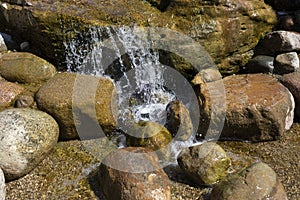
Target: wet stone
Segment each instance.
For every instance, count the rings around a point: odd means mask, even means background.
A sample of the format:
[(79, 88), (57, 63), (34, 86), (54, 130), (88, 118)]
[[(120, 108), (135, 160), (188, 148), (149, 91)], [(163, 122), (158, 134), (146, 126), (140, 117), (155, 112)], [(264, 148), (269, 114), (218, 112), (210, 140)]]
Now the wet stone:
[(8, 82), (1, 80), (0, 81), (0, 111), (12, 105), (15, 100), (18, 96), (19, 95), (24, 91), (24, 88), (21, 86), (14, 83)]

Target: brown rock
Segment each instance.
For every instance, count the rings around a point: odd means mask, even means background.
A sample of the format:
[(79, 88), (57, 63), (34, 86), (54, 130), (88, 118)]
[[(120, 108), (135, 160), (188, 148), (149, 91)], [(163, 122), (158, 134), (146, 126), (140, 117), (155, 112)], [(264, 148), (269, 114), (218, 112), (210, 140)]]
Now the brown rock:
[(14, 82), (16, 81), (22, 83), (37, 83), (44, 82), (51, 78), (56, 73), (56, 69), (53, 65), (42, 59), (32, 54), (23, 52), (12, 52), (3, 54), (0, 58), (0, 74), (7, 80)]
[(20, 95), (24, 90), (25, 89), (21, 86), (14, 83), (4, 81), (0, 81), (0, 110), (4, 110), (3, 109), (8, 107), (11, 106), (19, 94)]
[(193, 132), (193, 126), (189, 112), (189, 111), (182, 102), (181, 102), (177, 100), (173, 101), (168, 104), (166, 109), (167, 111), (167, 118), (165, 127), (167, 128), (175, 139), (183, 141), (187, 140), (192, 136)]
[[(79, 130), (81, 139), (102, 136), (100, 128), (98, 128), (98, 123), (105, 133), (109, 133), (116, 128), (117, 101), (116, 90), (112, 81), (106, 78), (100, 78), (84, 75), (78, 75), (71, 73), (59, 73), (42, 86), (36, 94), (36, 99), (38, 107), (53, 116), (57, 121), (60, 127), (60, 139), (71, 139), (78, 138), (78, 132)], [(75, 114), (77, 118), (73, 118)]]
[(34, 104), (34, 98), (32, 96), (28, 95), (21, 95), (16, 99), (15, 103), (15, 107), (20, 108), (25, 108), (29, 107), (32, 108)]
[[(204, 121), (200, 122), (205, 125), (211, 120), (216, 121), (217, 125), (222, 126), (220, 119), (211, 117), (211, 113), (216, 113), (220, 112), (218, 107), (211, 108), (211, 100), (209, 97), (209, 93), (218, 93), (219, 87), (224, 84), (226, 91), (226, 117), (223, 129), (221, 131), (221, 139), (237, 139), (255, 141), (273, 140), (276, 139), (283, 134), (285, 130), (289, 129), (293, 122), (294, 100), (290, 92), (274, 78), (272, 76), (261, 74), (250, 74), (246, 75), (242, 75), (230, 76), (223, 79), (223, 82), (216, 82), (205, 84), (210, 87), (210, 91), (202, 87), (202, 96), (204, 103), (202, 110), (205, 115), (203, 115)], [(219, 133), (217, 132), (208, 137), (218, 138)], [(200, 133), (206, 134), (206, 129), (200, 129)], [(215, 100), (221, 105), (222, 102)], [(209, 120), (205, 120), (207, 117)], [(215, 98), (218, 97), (216, 94)]]
[(261, 163), (257, 163), (240, 172), (230, 177), (226, 180), (215, 186), (212, 191), (210, 198), (212, 200), (233, 200), (237, 199), (241, 200), (258, 199), (273, 199), (287, 200), (287, 196), (282, 185), (275, 172), (267, 164)]
[(265, 55), (274, 56), (278, 54), (287, 52), (296, 51), (300, 51), (300, 33), (287, 31), (275, 31), (268, 34), (259, 42), (255, 48), (255, 50), (254, 54), (257, 55)]
[(170, 183), (168, 177), (160, 166), (158, 159), (154, 152), (144, 148), (130, 147), (128, 148), (120, 149), (112, 153), (104, 159), (99, 169), (99, 180), (101, 187), (101, 189), (106, 199), (133, 200), (156, 200), (158, 199), (167, 200), (171, 199)]
[(287, 87), (292, 94), (295, 100), (295, 113), (298, 118), (300, 118), (300, 73), (298, 72), (293, 72), (295, 73), (286, 74), (282, 77), (281, 81), (283, 85)]

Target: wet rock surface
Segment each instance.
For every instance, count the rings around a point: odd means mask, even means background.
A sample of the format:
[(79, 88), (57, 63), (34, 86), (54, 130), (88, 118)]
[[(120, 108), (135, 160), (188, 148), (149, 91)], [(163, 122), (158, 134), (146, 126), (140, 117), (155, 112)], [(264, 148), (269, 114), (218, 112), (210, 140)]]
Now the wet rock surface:
[(0, 144), (0, 165), (5, 175), (7, 181), (22, 177), (35, 168), (45, 157), (57, 143), (59, 131), (58, 126), (54, 119), (46, 113), (30, 109), (14, 109), (8, 109), (0, 113), (0, 135), (1, 139)]
[(1, 111), (8, 107), (12, 105), (18, 96), (19, 95), (24, 91), (24, 88), (21, 86), (14, 83), (9, 82), (1, 80), (0, 81), (0, 111)]
[(228, 168), (230, 167), (231, 162), (229, 157), (227, 156), (225, 151), (217, 144), (213, 142), (206, 142), (206, 143), (196, 146), (191, 147), (182, 151), (177, 160), (179, 165), (184, 172), (196, 183), (200, 185), (211, 185), (222, 179), (226, 177)]
[(179, 31), (191, 37), (204, 46), (215, 60), (224, 73), (233, 73), (237, 71), (239, 63), (247, 62), (242, 56), (255, 46), (262, 33), (266, 32), (272, 28), (276, 21), (275, 12), (262, 1), (257, 0), (253, 1), (248, 0), (245, 2), (232, 0), (216, 4), (193, 0), (185, 1), (171, 1), (171, 2), (166, 12), (162, 12), (147, 2), (138, 0), (131, 1), (123, 0), (116, 3), (113, 1), (79, 1), (75, 2), (70, 0), (66, 1), (47, 1), (31, 0), (32, 6), (22, 9), (20, 6), (8, 4), (6, 8), (1, 6), (0, 22), (5, 28), (18, 36), (22, 34), (22, 39), (28, 41), (31, 46), (31, 51), (37, 55), (42, 56), (53, 63), (61, 69), (64, 68), (65, 61), (64, 42), (76, 37), (81, 37), (78, 33), (86, 32), (92, 26), (96, 26), (107, 27), (117, 25), (126, 26), (130, 26), (134, 24), (145, 26), (169, 28), (173, 30)]
[[(59, 73), (42, 86), (36, 94), (36, 99), (39, 109), (46, 111), (56, 119), (60, 127), (60, 139), (72, 139), (81, 137), (81, 139), (96, 138), (102, 136), (101, 131), (98, 127), (98, 123), (100, 124), (104, 132), (108, 133), (115, 129), (116, 125), (117, 101), (116, 90), (113, 82), (106, 78), (100, 78), (84, 75), (78, 75), (71, 73)], [(82, 121), (85, 123), (76, 124), (76, 120)], [(77, 134), (79, 130), (80, 135)], [(73, 113), (76, 117), (74, 118)]]
[(221, 182), (214, 187), (211, 194), (210, 199), (218, 200), (229, 199), (239, 199), (243, 200), (252, 199), (262, 199), (266, 198), (287, 200), (287, 197), (282, 185), (276, 174), (267, 164), (263, 163), (257, 163), (236, 174), (233, 175), (226, 180)]
[(193, 126), (189, 112), (189, 111), (185, 106), (184, 104), (179, 101), (173, 101), (168, 104), (166, 108), (167, 114), (167, 118), (165, 127), (169, 130), (172, 135), (176, 140), (185, 141), (189, 139), (192, 135), (193, 133)]
[(11, 53), (6, 53), (0, 56), (0, 74), (6, 79), (13, 82), (26, 83), (34, 83), (45, 82), (56, 74), (56, 69), (53, 65), (46, 61), (34, 55), (29, 53), (15, 52), (9, 52)]
[(296, 73), (292, 73), (284, 75), (281, 80), (282, 84), (289, 89), (289, 91), (293, 94), (295, 101), (295, 106), (296, 104), (295, 111), (296, 117), (299, 118), (300, 116), (300, 109), (299, 105), (300, 97), (300, 81), (299, 83), (300, 77), (300, 73), (298, 72), (294, 72)]
[[(168, 177), (160, 166), (159, 161), (155, 153), (148, 149), (137, 147), (128, 147), (130, 148), (119, 149), (105, 158), (99, 168), (99, 180), (104, 196), (108, 199), (133, 200), (153, 200), (157, 199), (168, 200), (170, 199), (170, 185)], [(114, 167), (118, 165), (118, 169)]]

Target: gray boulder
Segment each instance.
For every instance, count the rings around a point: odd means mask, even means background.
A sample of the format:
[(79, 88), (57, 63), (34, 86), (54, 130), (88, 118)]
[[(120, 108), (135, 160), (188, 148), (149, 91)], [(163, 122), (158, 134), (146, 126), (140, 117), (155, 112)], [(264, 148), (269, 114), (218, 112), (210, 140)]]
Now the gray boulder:
[(225, 151), (220, 146), (213, 142), (207, 142), (201, 145), (194, 146), (184, 150), (180, 155), (178, 159), (178, 163), (181, 169), (196, 183), (200, 185), (209, 185), (213, 184), (222, 179), (226, 177), (227, 173), (227, 169), (231, 166), (231, 159), (227, 156)]
[(233, 175), (219, 184), (214, 187), (211, 194), (210, 199), (213, 200), (237, 200), (235, 199), (243, 200), (262, 199), (287, 200), (287, 196), (282, 185), (275, 172), (267, 164), (261, 163), (257, 163), (249, 167), (239, 173)]
[(274, 66), (274, 73), (277, 74), (285, 74), (297, 71), (299, 68), (299, 61), (298, 54), (295, 52), (288, 52), (290, 53), (285, 53), (277, 55), (275, 59)]
[(5, 174), (5, 178), (9, 181), (24, 176), (37, 166), (45, 157), (57, 143), (59, 131), (56, 121), (49, 115), (43, 112), (31, 109), (21, 109), (14, 108), (5, 110), (0, 113), (0, 166)]

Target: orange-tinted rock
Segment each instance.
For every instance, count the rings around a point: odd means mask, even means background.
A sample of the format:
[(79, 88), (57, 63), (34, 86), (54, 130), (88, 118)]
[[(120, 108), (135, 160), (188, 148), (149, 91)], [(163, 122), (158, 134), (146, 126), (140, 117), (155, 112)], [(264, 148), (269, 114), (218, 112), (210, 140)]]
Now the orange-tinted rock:
[(21, 86), (14, 83), (4, 81), (0, 81), (0, 110), (2, 110), (7, 107), (11, 106), (19, 94), (20, 95), (24, 90), (25, 89)]
[(127, 147), (129, 148), (120, 149), (112, 153), (105, 158), (99, 168), (99, 180), (101, 187), (101, 189), (106, 199), (131, 200), (155, 200), (159, 199), (163, 200), (167, 200), (171, 199), (170, 183), (168, 177), (160, 165), (156, 154), (150, 150), (138, 147)]

